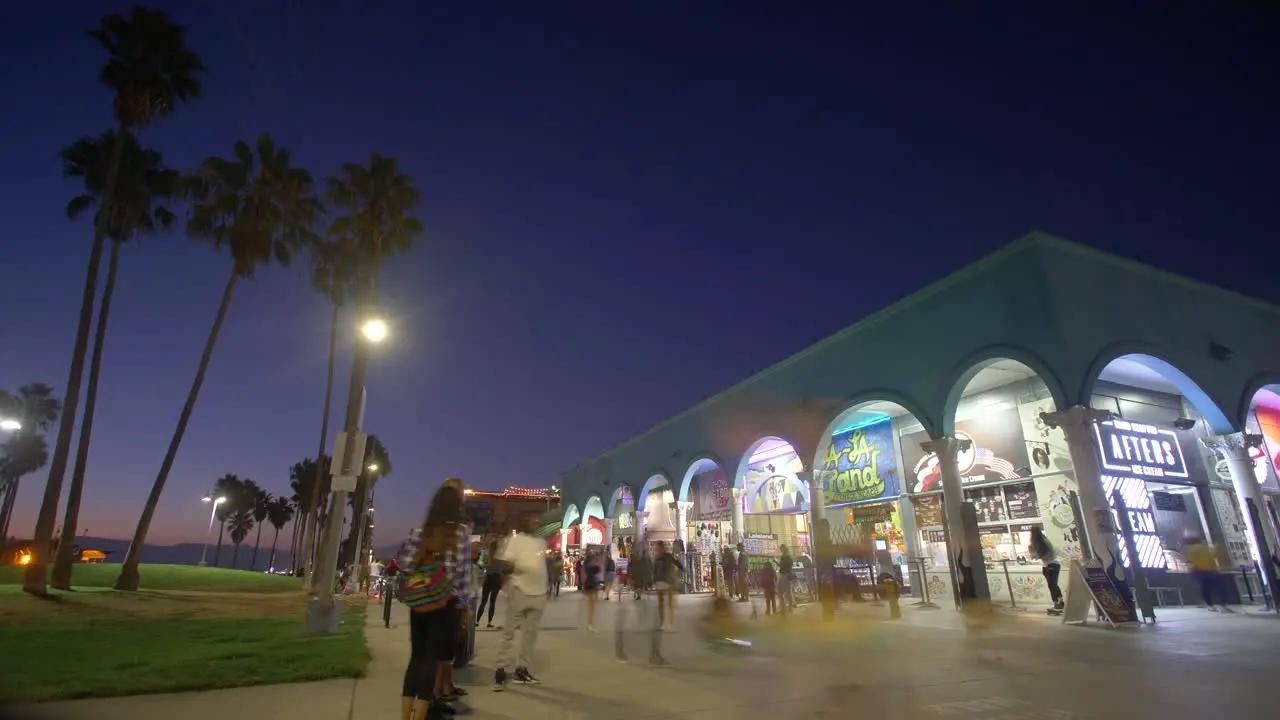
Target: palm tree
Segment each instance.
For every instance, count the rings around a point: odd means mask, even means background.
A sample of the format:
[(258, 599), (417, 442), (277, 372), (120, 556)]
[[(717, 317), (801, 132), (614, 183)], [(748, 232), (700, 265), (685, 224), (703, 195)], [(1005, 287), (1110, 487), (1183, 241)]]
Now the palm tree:
[(257, 533), (255, 539), (254, 551), (251, 559), (250, 570), (256, 569), (256, 560), (260, 544), (262, 526), (268, 515), (268, 504), (273, 500), (273, 496), (253, 483), (249, 490), (250, 494), (248, 498), (252, 516), (257, 527)]
[(219, 523), (219, 534), (215, 552), (215, 567), (220, 567), (220, 552), (227, 520), (230, 515), (239, 505), (243, 496), (243, 481), (237, 476), (233, 474), (227, 474), (215, 481), (213, 497), (225, 499), (214, 510), (215, 517)]
[(297, 562), (299, 545), (304, 543), (304, 534), (310, 525), (308, 518), (319, 516), (313, 501), (318, 502), (318, 498), (323, 496), (315, 487), (319, 484), (323, 484), (324, 475), (328, 466), (328, 457), (321, 454), (319, 462), (310, 458), (306, 458), (294, 464), (290, 469), (290, 487), (291, 491), (290, 502), (302, 522), (295, 522), (292, 534), (290, 547), (291, 559), (291, 567), (295, 570), (302, 566)]
[(252, 529), (255, 524), (251, 507), (235, 508), (228, 518), (229, 532), (230, 538), (234, 545), (231, 569), (236, 569), (239, 547)]
[[(358, 268), (357, 244), (350, 238), (333, 238), (326, 242), (318, 244), (313, 254), (311, 278), (313, 286), (329, 300), (331, 307), (331, 318), (326, 386), (317, 458), (325, 458), (331, 408), (339, 312), (344, 305)], [(310, 499), (306, 501), (306, 538), (303, 546), (304, 560), (303, 568), (311, 565), (307, 561), (318, 554), (314, 551), (321, 513), (321, 501), (328, 497), (327, 464), (315, 463)]]
[[(366, 518), (368, 511), (368, 502), (377, 480), (390, 474), (392, 469), (391, 460), (385, 447), (376, 435), (370, 434), (367, 439), (363, 466), (357, 482), (357, 492), (351, 495), (351, 505), (353, 509), (352, 522), (348, 540), (349, 555), (344, 558), (344, 565), (354, 562), (358, 549), (357, 544), (363, 545), (362, 537), (367, 523), (356, 520)], [(361, 487), (365, 488), (364, 492), (359, 491)]]
[(106, 209), (102, 203), (110, 152), (116, 144), (116, 133), (109, 131), (96, 138), (83, 137), (61, 152), (65, 176), (83, 179), (85, 193), (72, 199), (67, 206), (68, 217), (74, 218), (97, 204), (99, 213), (108, 213), (107, 236), (112, 240), (106, 279), (94, 341), (85, 396), (85, 405), (63, 523), (64, 535), (59, 543), (52, 579), (53, 587), (69, 591), (71, 585), (75, 540), (97, 399), (97, 390), (110, 308), (116, 280), (121, 246), (137, 234), (169, 228), (176, 218), (161, 202), (174, 199), (179, 193), (179, 173), (165, 167), (160, 153), (143, 149), (132, 134), (126, 133), (112, 208)]
[(13, 432), (0, 448), (4, 454), (0, 461), (0, 524), (0, 550), (4, 546), (8, 536), (8, 529), (21, 477), (42, 468), (48, 461), (47, 443), (42, 435), (58, 417), (61, 411), (61, 404), (54, 396), (53, 388), (43, 382), (21, 386), (16, 395), (0, 390), (0, 416), (20, 422), (22, 428)]
[(276, 558), (276, 549), (280, 530), (293, 519), (294, 509), (289, 500), (282, 497), (274, 497), (267, 505), (267, 519), (275, 530), (271, 548), (271, 553), (268, 567), (274, 570)]
[[(367, 308), (375, 304), (380, 264), (385, 257), (392, 257), (409, 252), (416, 238), (423, 233), (421, 221), (409, 215), (419, 203), (420, 197), (408, 175), (401, 172), (397, 160), (372, 153), (368, 166), (351, 163), (343, 164), (338, 175), (326, 180), (326, 195), (330, 204), (343, 213), (334, 219), (329, 229), (330, 237), (351, 240), (355, 247), (356, 267), (349, 291), (353, 293), (359, 306)], [(355, 493), (357, 514), (353, 516), (353, 533), (364, 525), (354, 519), (363, 517), (371, 481), (363, 471), (358, 479)], [(365, 344), (356, 343), (356, 364), (364, 362)], [(350, 396), (347, 403), (359, 402)]]
[[(98, 29), (89, 33), (108, 53), (98, 78), (114, 92), (114, 112), (118, 128), (103, 184), (100, 207), (114, 207), (114, 196), (124, 154), (124, 138), (145, 128), (155, 120), (170, 115), (177, 105), (199, 97), (202, 89), (199, 77), (205, 70), (198, 56), (186, 47), (185, 29), (171, 21), (165, 11), (134, 6), (127, 16), (111, 14), (104, 17)], [(46, 571), (65, 471), (68, 463), (97, 288), (97, 281), (111, 214), (97, 213), (94, 235), (85, 282), (62, 413), (33, 540), (33, 558), (24, 576), (24, 591), (42, 595), (47, 592)]]
[(259, 138), (256, 152), (243, 142), (236, 142), (233, 159), (206, 158), (191, 185), (193, 204), (187, 228), (189, 235), (210, 239), (215, 249), (229, 249), (232, 267), (191, 388), (165, 456), (142, 513), (115, 587), (120, 590), (136, 590), (139, 584), (138, 567), (140, 554), (162, 493), (190, 419), (238, 279), (252, 277), (257, 270), (274, 260), (286, 266), (294, 253), (312, 243), (311, 227), (321, 210), (309, 172), (292, 166), (289, 151), (277, 147), (268, 136)]

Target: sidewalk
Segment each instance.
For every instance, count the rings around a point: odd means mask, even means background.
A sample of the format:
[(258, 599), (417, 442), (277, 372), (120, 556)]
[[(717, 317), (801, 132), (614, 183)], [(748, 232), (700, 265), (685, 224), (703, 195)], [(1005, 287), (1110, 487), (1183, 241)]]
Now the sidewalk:
[[(548, 606), (533, 668), (544, 684), (494, 693), (490, 687), (499, 632), (479, 630), (475, 666), (456, 674), (477, 719), (564, 720), (761, 719), (859, 714), (894, 720), (937, 717), (1007, 720), (1125, 717), (1173, 720), (1248, 714), (1270, 702), (1280, 640), (1280, 618), (1255, 613), (1223, 616), (1196, 608), (1161, 611), (1159, 625), (1122, 631), (1064, 626), (1056, 619), (1030, 613), (998, 613), (984, 630), (971, 629), (950, 609), (923, 611), (903, 605), (903, 620), (887, 621), (888, 607), (869, 604), (841, 606), (837, 620), (823, 621), (814, 605), (784, 619), (760, 617), (747, 625), (756, 646), (750, 658), (729, 658), (709, 652), (692, 630), (694, 616), (705, 611), (707, 598), (680, 597), (677, 606), (677, 630), (662, 633), (663, 653), (673, 665), (657, 669), (646, 664), (649, 636), (636, 626), (625, 637), (631, 664), (618, 664), (613, 657), (615, 601), (599, 604), (596, 634), (583, 630), (585, 605), (578, 593), (568, 592)], [(402, 675), (408, 657), (407, 612), (397, 605), (392, 629), (382, 628), (380, 612), (370, 612), (366, 632), (371, 659), (366, 678), (172, 695), (82, 701), (42, 705), (33, 717), (117, 720), (227, 720), (236, 716), (302, 720), (381, 720), (398, 718)]]

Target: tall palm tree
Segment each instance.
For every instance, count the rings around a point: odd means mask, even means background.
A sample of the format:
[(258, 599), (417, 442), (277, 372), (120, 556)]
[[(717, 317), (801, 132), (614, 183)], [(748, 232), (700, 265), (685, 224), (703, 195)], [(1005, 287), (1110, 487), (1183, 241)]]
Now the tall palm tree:
[(61, 404), (54, 396), (54, 388), (42, 383), (23, 385), (16, 394), (0, 390), (0, 416), (20, 422), (22, 427), (10, 435), (0, 448), (4, 454), (0, 461), (0, 524), (0, 549), (4, 547), (21, 477), (41, 469), (48, 461), (47, 444), (43, 434), (58, 417), (61, 411)]
[[(363, 545), (362, 538), (367, 522), (357, 522), (357, 518), (364, 519), (368, 513), (369, 499), (378, 480), (392, 472), (391, 459), (384, 445), (376, 435), (370, 434), (366, 442), (364, 462), (357, 484), (357, 492), (350, 496), (353, 510), (353, 519), (347, 546), (350, 554), (344, 558), (344, 564), (349, 564), (355, 561), (358, 545)], [(361, 484), (365, 489), (364, 494), (359, 491)]]
[[(317, 244), (312, 260), (311, 282), (314, 287), (330, 301), (331, 317), (326, 385), (317, 458), (325, 458), (331, 408), (338, 323), (340, 311), (345, 304), (358, 268), (357, 243), (351, 238), (339, 237)], [(327, 463), (316, 463), (310, 497), (307, 503), (305, 526), (307, 535), (303, 547), (304, 567), (311, 567), (310, 559), (316, 556), (315, 547), (321, 515), (321, 501), (328, 496)]]
[(253, 554), (251, 558), (250, 570), (256, 569), (256, 561), (260, 544), (262, 527), (269, 511), (268, 505), (273, 499), (272, 495), (259, 487), (254, 483), (250, 491), (249, 503), (251, 507), (251, 513), (257, 529)]
[(193, 204), (187, 228), (189, 234), (210, 240), (215, 249), (227, 249), (231, 257), (231, 271), (194, 380), (181, 413), (177, 427), (141, 515), (115, 587), (120, 590), (137, 590), (139, 582), (138, 566), (141, 550), (193, 410), (238, 279), (252, 277), (257, 270), (273, 261), (286, 266), (294, 253), (313, 243), (311, 228), (321, 210), (309, 172), (292, 166), (289, 152), (264, 135), (258, 139), (256, 151), (244, 142), (236, 142), (233, 159), (213, 157), (205, 159), (191, 185)]
[(255, 525), (251, 507), (241, 507), (233, 510), (228, 518), (229, 536), (234, 546), (231, 569), (237, 569), (237, 560), (239, 547)]
[(271, 548), (271, 553), (268, 568), (275, 569), (276, 551), (280, 531), (293, 518), (294, 508), (288, 499), (281, 497), (274, 497), (267, 505), (267, 519), (275, 530)]
[(162, 202), (172, 200), (180, 194), (179, 173), (165, 167), (160, 153), (143, 149), (132, 134), (126, 132), (115, 191), (110, 209), (102, 203), (111, 150), (116, 144), (116, 133), (109, 131), (96, 138), (85, 136), (61, 152), (65, 176), (83, 179), (85, 193), (72, 199), (67, 206), (67, 214), (74, 219), (96, 204), (99, 213), (108, 213), (107, 235), (111, 242), (108, 269), (95, 335), (85, 396), (85, 403), (63, 523), (64, 534), (59, 543), (51, 582), (54, 588), (69, 590), (71, 585), (76, 533), (96, 407), (97, 391), (110, 308), (116, 280), (121, 246), (136, 235), (170, 228), (176, 217)]
[[(112, 13), (103, 18), (99, 27), (88, 34), (107, 52), (107, 61), (100, 71), (99, 80), (113, 91), (117, 130), (101, 195), (100, 207), (113, 207), (117, 181), (122, 163), (126, 133), (138, 132), (160, 118), (170, 115), (179, 104), (200, 97), (203, 66), (198, 56), (186, 47), (185, 28), (174, 23), (163, 10), (133, 6), (127, 16)], [(60, 422), (33, 541), (33, 558), (24, 576), (24, 591), (41, 595), (47, 592), (46, 570), (75, 423), (102, 254), (109, 228), (110, 214), (98, 212), (85, 282)]]
[(219, 534), (215, 552), (214, 567), (220, 567), (220, 552), (227, 520), (230, 515), (240, 504), (244, 493), (242, 480), (234, 474), (227, 474), (215, 481), (213, 496), (224, 499), (214, 510), (215, 517), (219, 523)]
[[(326, 195), (329, 202), (340, 214), (332, 221), (329, 229), (330, 237), (351, 239), (355, 246), (356, 260), (355, 274), (349, 291), (353, 293), (359, 309), (371, 308), (376, 301), (379, 269), (383, 259), (407, 253), (423, 231), (422, 222), (410, 215), (420, 202), (420, 197), (408, 175), (402, 172), (396, 159), (373, 153), (367, 166), (354, 163), (344, 163), (337, 176), (326, 179)], [(363, 517), (371, 482), (364, 472), (358, 478), (355, 494), (357, 514), (353, 518)], [(368, 351), (364, 343), (356, 343), (357, 363), (364, 362), (361, 354)], [(364, 526), (353, 520), (353, 530)]]
[(294, 464), (290, 469), (290, 483), (291, 495), (289, 499), (300, 521), (294, 523), (290, 546), (291, 566), (294, 570), (304, 566), (298, 562), (298, 546), (305, 542), (304, 534), (310, 525), (309, 518), (318, 516), (317, 507), (319, 497), (324, 497), (316, 486), (321, 483), (328, 466), (328, 457), (321, 453), (319, 461), (310, 458), (306, 458)]

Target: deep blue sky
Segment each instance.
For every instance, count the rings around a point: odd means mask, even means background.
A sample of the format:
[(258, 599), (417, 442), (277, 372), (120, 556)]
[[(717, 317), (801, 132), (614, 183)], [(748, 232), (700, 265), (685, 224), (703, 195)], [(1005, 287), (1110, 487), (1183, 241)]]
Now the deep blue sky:
[[(343, 3), (291, 2), (167, 3), (209, 68), (205, 98), (145, 132), (144, 141), (183, 169), (266, 131), (318, 176), (375, 151), (399, 157), (422, 191), (426, 239), (388, 272), (385, 299), (396, 315), (395, 337), (370, 367), (368, 428), (384, 437), (396, 463), (378, 498), (389, 542), (420, 517), (429, 488), (453, 473), (480, 487), (551, 484), (559, 472), (1036, 227), (1272, 300), (1280, 300), (1272, 269), (1280, 179), (1280, 108), (1275, 93), (1277, 16), (1237, 10), (1117, 12), (1111, 3), (1074, 13), (1014, 3), (837, 3), (667, 2)], [(90, 236), (88, 224), (67, 222), (62, 207), (77, 188), (59, 175), (58, 147), (110, 124), (110, 94), (95, 81), (103, 53), (83, 34), (120, 3), (58, 2), (38, 10), (6, 8), (0, 21), (0, 169), (5, 179), (0, 386), (44, 380), (63, 390)], [(326, 353), (327, 309), (293, 270), (271, 270), (240, 287), (150, 539), (160, 543), (202, 537), (206, 515), (198, 499), (216, 477), (230, 471), (287, 492), (287, 466), (317, 449)], [(147, 239), (126, 250), (113, 313), (82, 526), (95, 535), (128, 536), (163, 455), (228, 272), (228, 259), (175, 234)], [(25, 479), (12, 531), (28, 534), (45, 475)], [(344, 379), (350, 344), (341, 349), (338, 373)], [(346, 399), (340, 379), (335, 418)]]

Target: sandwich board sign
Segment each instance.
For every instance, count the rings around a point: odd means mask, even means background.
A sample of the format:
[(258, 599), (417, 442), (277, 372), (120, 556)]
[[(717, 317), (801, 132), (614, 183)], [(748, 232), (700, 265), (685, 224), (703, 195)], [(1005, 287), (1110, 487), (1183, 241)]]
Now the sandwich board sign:
[(1071, 562), (1067, 601), (1063, 614), (1063, 622), (1067, 624), (1083, 624), (1087, 621), (1091, 608), (1095, 607), (1111, 627), (1140, 624), (1132, 604), (1122, 596), (1104, 568), (1098, 562), (1081, 563), (1078, 559)]

